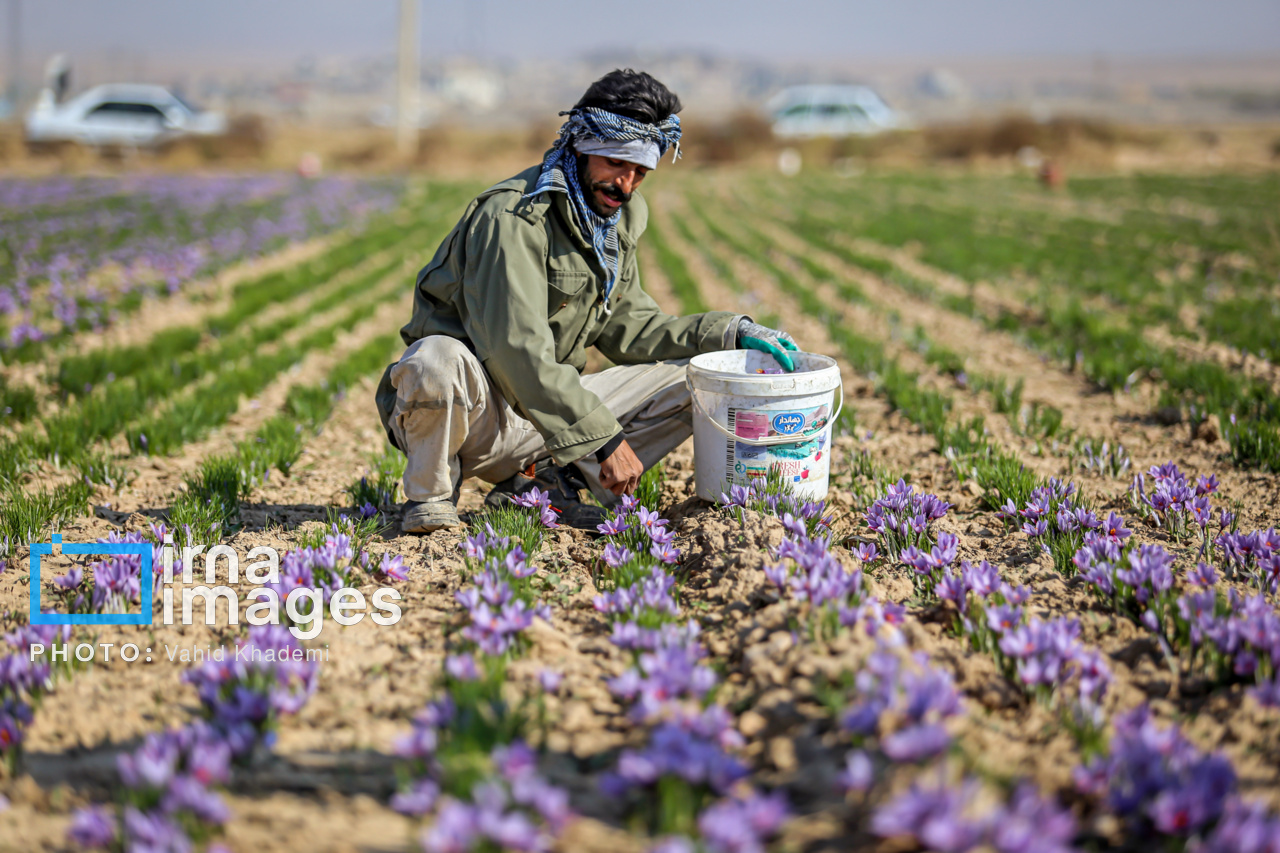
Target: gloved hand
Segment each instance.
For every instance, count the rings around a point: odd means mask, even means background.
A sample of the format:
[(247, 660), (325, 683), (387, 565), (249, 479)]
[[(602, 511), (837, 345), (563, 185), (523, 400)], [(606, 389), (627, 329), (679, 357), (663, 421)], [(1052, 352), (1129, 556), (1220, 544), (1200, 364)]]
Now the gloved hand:
[(787, 351), (797, 351), (798, 347), (788, 333), (772, 329), (743, 318), (739, 323), (736, 334), (738, 347), (744, 349), (752, 349), (772, 355), (773, 357), (784, 370), (791, 372), (795, 370), (795, 365)]

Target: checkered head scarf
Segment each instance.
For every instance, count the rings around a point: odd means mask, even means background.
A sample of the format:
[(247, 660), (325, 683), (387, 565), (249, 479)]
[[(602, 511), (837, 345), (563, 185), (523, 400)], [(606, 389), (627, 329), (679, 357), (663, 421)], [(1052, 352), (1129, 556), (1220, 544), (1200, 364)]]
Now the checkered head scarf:
[(557, 140), (545, 158), (539, 178), (530, 196), (547, 191), (566, 192), (579, 230), (588, 236), (598, 259), (607, 276), (605, 284), (605, 310), (609, 312), (609, 296), (618, 276), (619, 250), (617, 231), (621, 208), (607, 218), (600, 216), (587, 204), (578, 173), (574, 143), (581, 141), (591, 150), (580, 153), (598, 153), (653, 168), (669, 148), (674, 148), (673, 163), (680, 155), (681, 126), (679, 118), (673, 114), (657, 124), (648, 124), (596, 107), (584, 107), (561, 113), (570, 116), (560, 129)]

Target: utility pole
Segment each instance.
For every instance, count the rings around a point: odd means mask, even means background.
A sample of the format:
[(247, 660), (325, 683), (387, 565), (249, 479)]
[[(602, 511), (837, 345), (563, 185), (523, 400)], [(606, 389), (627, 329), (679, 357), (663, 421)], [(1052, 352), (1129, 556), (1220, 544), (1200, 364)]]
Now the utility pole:
[(419, 43), (418, 8), (421, 0), (399, 0), (399, 28), (396, 144), (398, 153), (405, 159), (416, 154), (417, 144), (419, 101)]
[(13, 114), (17, 116), (19, 112), (19, 100), (21, 96), (21, 0), (10, 0), (10, 8), (9, 33), (10, 47), (9, 51), (10, 61), (8, 87), (8, 97)]

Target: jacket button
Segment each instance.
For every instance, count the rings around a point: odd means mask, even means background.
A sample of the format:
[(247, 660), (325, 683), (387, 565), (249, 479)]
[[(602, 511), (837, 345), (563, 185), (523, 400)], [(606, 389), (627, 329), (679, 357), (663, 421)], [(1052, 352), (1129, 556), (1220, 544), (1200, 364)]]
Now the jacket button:
[(559, 307), (562, 309), (566, 307), (567, 306), (567, 302), (562, 302), (562, 303)]

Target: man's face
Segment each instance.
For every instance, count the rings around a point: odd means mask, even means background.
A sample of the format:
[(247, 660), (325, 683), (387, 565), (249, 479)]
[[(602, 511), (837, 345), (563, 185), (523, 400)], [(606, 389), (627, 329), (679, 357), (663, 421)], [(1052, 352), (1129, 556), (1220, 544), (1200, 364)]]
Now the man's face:
[(622, 160), (595, 155), (578, 154), (579, 174), (587, 203), (595, 213), (606, 218), (610, 217), (631, 199), (632, 193), (649, 171), (646, 167)]

